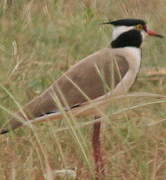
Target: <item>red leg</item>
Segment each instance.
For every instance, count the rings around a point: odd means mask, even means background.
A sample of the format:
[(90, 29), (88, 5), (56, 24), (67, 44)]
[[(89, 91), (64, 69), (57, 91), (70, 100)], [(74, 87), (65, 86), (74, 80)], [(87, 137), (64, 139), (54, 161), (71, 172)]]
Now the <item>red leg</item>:
[(102, 175), (102, 178), (105, 174), (104, 165), (104, 163), (101, 151), (100, 133), (101, 126), (101, 122), (95, 122), (93, 128), (93, 135), (92, 140), (93, 150), (93, 154), (95, 162), (96, 174), (96, 180), (99, 180)]

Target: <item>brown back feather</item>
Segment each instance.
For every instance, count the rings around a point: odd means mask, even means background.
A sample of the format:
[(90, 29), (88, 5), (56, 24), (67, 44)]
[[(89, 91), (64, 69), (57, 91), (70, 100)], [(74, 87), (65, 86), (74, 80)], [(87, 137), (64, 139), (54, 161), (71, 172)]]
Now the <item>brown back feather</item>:
[[(62, 76), (57, 80), (43, 93), (39, 96), (35, 98), (23, 107), (23, 110), (29, 119), (37, 117), (50, 112), (57, 111), (58, 108), (53, 97), (56, 94), (64, 107), (65, 105), (63, 99), (64, 97), (70, 107), (74, 106), (75, 104), (79, 104), (88, 100), (81, 91), (82, 91), (87, 95), (89, 99), (94, 99), (104, 94), (114, 88), (124, 76), (130, 67), (124, 57), (116, 55), (117, 56), (113, 55), (111, 48), (105, 48), (87, 57), (75, 65), (70, 69)], [(16, 128), (22, 124), (15, 119), (11, 119), (11, 128)], [(17, 111), (17, 114), (23, 117), (21, 113)], [(80, 92), (79, 87), (81, 90)], [(63, 98), (62, 96), (63, 93)]]

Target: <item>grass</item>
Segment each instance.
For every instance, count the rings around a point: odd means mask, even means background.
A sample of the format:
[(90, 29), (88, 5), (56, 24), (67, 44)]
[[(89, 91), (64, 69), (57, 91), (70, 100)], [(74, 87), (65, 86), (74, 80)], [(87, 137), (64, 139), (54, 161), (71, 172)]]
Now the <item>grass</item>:
[[(13, 112), (18, 108), (16, 102), (21, 106), (40, 93), (46, 88), (65, 71), (82, 58), (108, 45), (111, 39), (111, 27), (107, 26), (101, 26), (100, 23), (110, 19), (115, 19), (129, 17), (133, 17), (146, 19), (149, 25), (163, 34), (166, 30), (165, 24), (166, 20), (164, 15), (166, 9), (164, 0), (153, 1), (138, 0), (104, 0), (100, 1), (84, 0), (67, 0), (35, 0), (13, 1), (12, 5), (8, 6), (6, 0), (2, 0), (0, 4), (0, 61), (1, 65), (0, 72), (0, 108), (0, 124), (3, 125), (11, 115), (5, 111)], [(106, 114), (107, 119), (103, 124), (102, 140), (107, 166), (107, 180), (162, 180), (166, 179), (165, 165), (166, 163), (166, 125), (164, 120), (166, 115), (166, 106), (165, 101), (150, 97), (142, 98), (135, 97), (112, 103), (111, 107)], [(80, 125), (80, 121), (81, 123), (94, 120), (90, 118), (84, 119), (66, 118), (61, 121), (45, 123), (33, 127), (33, 131), (28, 128), (24, 128), (12, 133), (0, 137), (0, 180), (10, 179), (14, 180), (29, 179), (39, 180), (48, 179), (53, 179), (52, 171), (66, 169), (75, 170), (77, 174), (77, 179), (93, 179), (93, 170), (94, 166), (92, 156), (91, 139), (92, 127), (91, 125), (80, 128), (74, 129), (73, 125)], [(148, 92), (161, 94), (165, 94), (166, 90), (165, 79), (160, 79), (156, 81), (151, 81), (147, 80), (145, 72), (153, 68), (159, 69), (165, 67), (165, 59), (166, 55), (165, 46), (165, 39), (148, 38), (144, 44), (143, 51), (142, 69), (138, 79), (131, 91)], [(56, 177), (59, 179), (72, 179), (69, 176), (65, 177)], [(62, 128), (66, 126), (71, 128), (68, 130)], [(121, 111), (125, 108), (132, 109)], [(142, 105), (149, 103), (146, 107)]]

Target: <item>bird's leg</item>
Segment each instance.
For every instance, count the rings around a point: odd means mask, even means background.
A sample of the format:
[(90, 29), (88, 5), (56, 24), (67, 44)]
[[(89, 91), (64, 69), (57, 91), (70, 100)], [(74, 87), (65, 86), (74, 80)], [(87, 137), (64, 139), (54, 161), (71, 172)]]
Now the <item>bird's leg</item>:
[[(93, 148), (93, 153), (95, 164), (96, 176), (96, 180), (102, 179), (99, 177), (103, 176), (102, 177), (105, 175), (104, 164), (104, 163), (101, 151), (100, 133), (101, 126), (101, 122), (99, 121), (98, 121), (94, 123), (93, 128), (92, 142)], [(95, 119), (101, 118), (99, 117), (95, 117)]]

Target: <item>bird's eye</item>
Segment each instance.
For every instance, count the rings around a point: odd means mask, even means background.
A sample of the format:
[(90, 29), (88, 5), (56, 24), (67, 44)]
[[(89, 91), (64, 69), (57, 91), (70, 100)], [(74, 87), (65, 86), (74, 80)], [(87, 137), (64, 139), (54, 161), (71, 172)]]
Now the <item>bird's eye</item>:
[(139, 24), (137, 25), (136, 26), (136, 30), (143, 30), (143, 25)]

